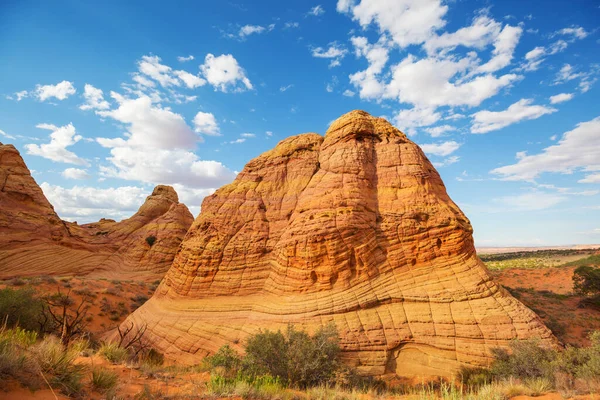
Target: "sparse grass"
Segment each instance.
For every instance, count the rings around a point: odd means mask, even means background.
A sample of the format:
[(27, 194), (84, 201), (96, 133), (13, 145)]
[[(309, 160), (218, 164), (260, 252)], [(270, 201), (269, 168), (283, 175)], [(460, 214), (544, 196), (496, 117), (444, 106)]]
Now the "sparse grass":
[(105, 343), (100, 347), (98, 351), (98, 355), (102, 356), (110, 362), (114, 364), (120, 364), (126, 361), (129, 355), (128, 351), (118, 346), (116, 343), (111, 342), (109, 343)]
[(597, 255), (591, 255), (587, 257), (583, 258), (563, 264), (562, 266), (567, 267), (577, 266), (575, 267), (591, 265), (600, 266), (600, 254), (595, 254)]
[(91, 376), (91, 382), (92, 388), (96, 391), (100, 393), (107, 393), (113, 391), (116, 387), (118, 383), (118, 376), (115, 372), (102, 368), (93, 368)]

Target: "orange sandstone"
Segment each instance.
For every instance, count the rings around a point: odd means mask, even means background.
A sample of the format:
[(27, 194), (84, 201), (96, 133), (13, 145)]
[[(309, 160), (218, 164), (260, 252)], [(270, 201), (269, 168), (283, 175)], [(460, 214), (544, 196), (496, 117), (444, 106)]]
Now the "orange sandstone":
[[(80, 225), (61, 220), (31, 175), (15, 146), (0, 144), (0, 279), (15, 276), (53, 275), (89, 275), (100, 277), (153, 280), (162, 278), (169, 267), (182, 240), (193, 221), (193, 217), (185, 205), (178, 202), (178, 196), (174, 189), (168, 186), (157, 186), (135, 215), (121, 222), (105, 219), (95, 223)], [(157, 239), (151, 247), (146, 240), (151, 235)]]
[(538, 317), (494, 281), (475, 253), (470, 222), (447, 194), (442, 179), (419, 147), (386, 121), (355, 110), (334, 121), (324, 137), (311, 133), (287, 138), (271, 150), (249, 162), (233, 182), (204, 199), (201, 212), (182, 243), (172, 265), (154, 296), (124, 322), (148, 327), (147, 338), (156, 348), (181, 361), (196, 362), (227, 343), (240, 351), (247, 336), (263, 329), (284, 329), (288, 322), (311, 331), (332, 321), (339, 331), (344, 360), (365, 375), (397, 374), (404, 376), (448, 375), (463, 365), (484, 365), (490, 361), (490, 350), (517, 338), (539, 337), (550, 346), (556, 341)]

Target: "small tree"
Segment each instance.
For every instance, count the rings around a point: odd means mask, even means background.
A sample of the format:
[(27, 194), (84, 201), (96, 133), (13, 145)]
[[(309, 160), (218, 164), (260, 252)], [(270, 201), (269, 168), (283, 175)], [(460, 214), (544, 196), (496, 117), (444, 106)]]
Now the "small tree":
[(60, 339), (63, 345), (66, 347), (73, 338), (84, 333), (88, 324), (87, 317), (92, 300), (91, 296), (87, 294), (82, 295), (81, 300), (77, 304), (72, 297), (70, 288), (66, 294), (62, 293), (59, 286), (57, 293), (47, 296), (42, 299), (45, 302), (44, 307), (47, 313), (56, 324), (56, 329), (60, 336)]
[(600, 296), (600, 268), (589, 266), (581, 266), (576, 268), (573, 275), (574, 291), (578, 294), (585, 296), (591, 295), (592, 296)]

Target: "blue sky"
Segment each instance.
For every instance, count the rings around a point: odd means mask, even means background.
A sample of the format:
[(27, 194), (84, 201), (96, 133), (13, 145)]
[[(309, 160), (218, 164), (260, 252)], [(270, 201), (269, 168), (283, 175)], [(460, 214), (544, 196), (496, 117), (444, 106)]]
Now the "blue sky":
[(472, 221), (477, 246), (513, 246), (600, 243), (600, 9), (597, 1), (450, 1), (428, 0), (248, 1), (109, 1), (101, 2), (4, 0), (0, 6), (0, 142), (15, 144), (61, 218), (83, 223), (104, 217), (123, 218), (133, 214), (156, 183), (173, 185), (196, 216), (203, 197), (229, 181), (250, 160), (288, 136), (305, 132), (325, 133), (330, 121), (351, 110), (360, 109), (385, 117), (421, 145), (441, 174), (451, 196)]

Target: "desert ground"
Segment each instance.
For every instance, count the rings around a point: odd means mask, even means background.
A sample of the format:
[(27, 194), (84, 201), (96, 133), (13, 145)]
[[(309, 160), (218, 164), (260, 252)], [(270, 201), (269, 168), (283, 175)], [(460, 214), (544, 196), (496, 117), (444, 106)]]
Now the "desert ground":
[[(597, 247), (577, 246), (564, 248), (509, 248), (504, 251), (492, 251), (480, 248), (480, 256), (496, 280), (513, 295), (538, 314), (562, 343), (575, 346), (589, 345), (588, 334), (594, 330), (600, 330), (600, 308), (580, 306), (581, 297), (573, 294), (572, 274), (577, 265), (600, 264), (600, 254)], [(87, 338), (96, 346), (108, 337), (131, 311), (135, 310), (151, 297), (159, 282), (125, 281), (64, 276), (52, 277), (51, 276), (16, 278), (0, 282), (0, 288), (31, 288), (41, 295), (52, 294), (58, 292), (69, 293), (77, 304), (86, 295), (92, 303), (86, 321)], [(211, 373), (201, 366), (182, 366), (172, 359), (167, 359), (163, 365), (151, 367), (126, 362), (114, 363), (97, 354), (91, 353), (77, 356), (76, 363), (92, 368), (102, 367), (118, 375), (117, 399), (161, 399), (224, 398), (233, 399), (252, 398), (245, 396), (219, 396), (209, 389), (211, 382)], [(44, 388), (32, 391), (14, 382), (7, 382), (0, 394), (0, 398), (10, 400), (33, 399), (69, 399), (58, 391)], [(414, 390), (414, 393), (377, 394), (368, 391), (343, 398), (371, 399), (396, 398), (401, 399), (448, 398), (437, 394)], [(305, 392), (288, 389), (281, 398), (318, 399), (333, 398), (333, 392), (313, 390)], [(535, 397), (522, 395), (511, 397), (515, 399), (528, 399), (532, 398), (550, 400), (567, 398), (588, 399), (598, 398), (593, 395), (565, 396), (558, 393), (545, 393)], [(89, 391), (85, 398), (96, 399), (107, 398), (105, 394)], [(463, 398), (455, 393), (452, 398)]]

